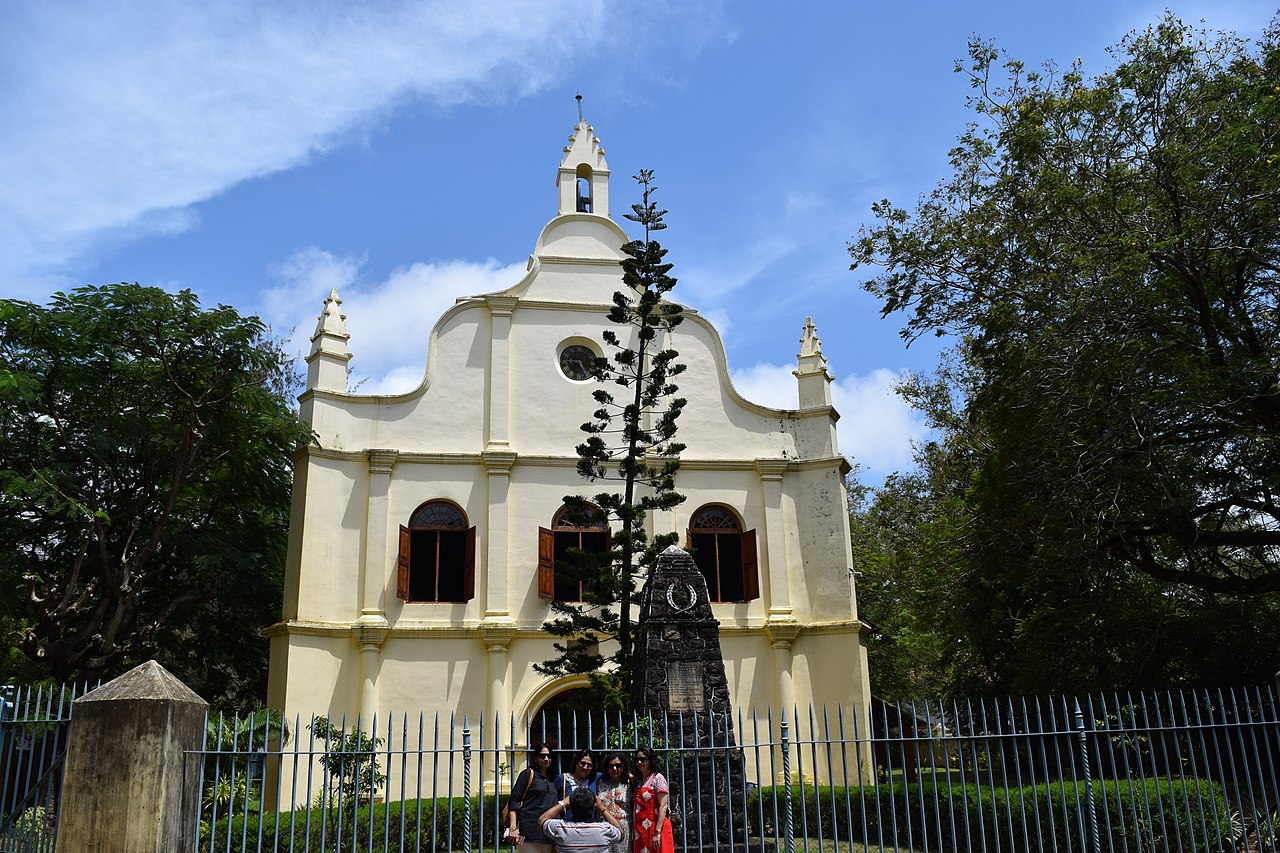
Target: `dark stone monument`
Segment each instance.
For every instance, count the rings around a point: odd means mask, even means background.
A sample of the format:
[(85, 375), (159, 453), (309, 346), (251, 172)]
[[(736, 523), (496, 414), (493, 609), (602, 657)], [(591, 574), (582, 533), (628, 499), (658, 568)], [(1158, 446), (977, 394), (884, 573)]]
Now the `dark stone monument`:
[(713, 617), (705, 579), (688, 553), (673, 545), (661, 554), (642, 591), (634, 646), (632, 703), (637, 712), (654, 717), (656, 734), (665, 731), (667, 750), (680, 747), (681, 767), (667, 768), (677, 823), (674, 827), (677, 841), (709, 849), (717, 842), (725, 849), (742, 849), (747, 835), (744, 825), (744, 780), (742, 755), (736, 743), (717, 620)]

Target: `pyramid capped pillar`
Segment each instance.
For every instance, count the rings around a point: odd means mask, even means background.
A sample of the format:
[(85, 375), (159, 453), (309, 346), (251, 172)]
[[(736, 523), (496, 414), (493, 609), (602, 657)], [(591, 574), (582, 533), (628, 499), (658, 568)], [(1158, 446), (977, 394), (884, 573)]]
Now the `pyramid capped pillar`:
[(812, 318), (807, 316), (800, 341), (801, 347), (797, 357), (798, 367), (793, 373), (797, 378), (799, 395), (799, 406), (800, 410), (828, 407), (832, 406), (831, 377)]
[(604, 150), (590, 125), (584, 120), (580, 120), (564, 149), (564, 154), (557, 175), (558, 199), (558, 214), (589, 213), (607, 217), (609, 213), (608, 206), (608, 181), (609, 173)]
[(347, 392), (347, 366), (352, 356), (348, 349), (349, 336), (345, 324), (346, 316), (339, 310), (342, 302), (335, 287), (325, 301), (324, 308), (318, 319), (316, 329), (311, 338), (312, 348), (306, 359), (308, 367), (306, 388), (310, 389)]

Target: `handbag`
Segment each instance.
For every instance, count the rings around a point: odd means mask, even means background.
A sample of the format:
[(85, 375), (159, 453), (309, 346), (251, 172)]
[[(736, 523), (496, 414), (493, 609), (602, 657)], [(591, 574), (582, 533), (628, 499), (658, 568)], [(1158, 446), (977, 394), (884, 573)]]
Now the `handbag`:
[[(513, 784), (513, 791), (507, 802), (502, 806), (500, 821), (505, 826), (510, 815), (509, 808), (510, 803), (516, 799)], [(533, 771), (532, 768), (526, 768), (521, 775), (528, 774), (525, 788), (519, 798), (522, 807), (524, 798), (527, 794), (532, 782)]]

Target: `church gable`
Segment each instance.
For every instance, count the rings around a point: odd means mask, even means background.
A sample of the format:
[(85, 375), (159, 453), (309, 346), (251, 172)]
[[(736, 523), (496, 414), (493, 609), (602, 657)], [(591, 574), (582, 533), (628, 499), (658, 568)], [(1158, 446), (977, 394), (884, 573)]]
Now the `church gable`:
[[(360, 344), (347, 335), (339, 293), (328, 294), (313, 337), (302, 411), (319, 441), (299, 454), (286, 581), (285, 621), (272, 628), (272, 702), (277, 708), (368, 714), (387, 708), (433, 707), (523, 711), (549, 687), (531, 667), (552, 654), (542, 628), (552, 600), (573, 594), (555, 574), (556, 553), (570, 547), (606, 547), (610, 533), (575, 521), (562, 512), (566, 494), (589, 497), (613, 484), (590, 483), (577, 474), (575, 449), (596, 406), (590, 359), (611, 353), (603, 343), (605, 330), (623, 333), (605, 315), (621, 282), (622, 247), (630, 238), (609, 213), (609, 168), (593, 128), (579, 121), (556, 172), (558, 213), (538, 235), (525, 277), (502, 292), (462, 296), (435, 324), (428, 342), (422, 383), (403, 395), (366, 396), (347, 392), (346, 365)], [(676, 438), (686, 445), (676, 486), (686, 503), (651, 516), (651, 531), (677, 533), (707, 580), (724, 635), (732, 698), (736, 705), (848, 704), (866, 699), (864, 657), (849, 570), (850, 548), (842, 479), (849, 467), (837, 450), (828, 368), (812, 322), (805, 323), (796, 365), (799, 408), (779, 411), (744, 400), (732, 386), (723, 341), (707, 319), (691, 308), (668, 342), (688, 368), (676, 380), (687, 403)], [(820, 684), (792, 682), (810, 669), (844, 673)], [(744, 661), (766, 661), (759, 676)]]

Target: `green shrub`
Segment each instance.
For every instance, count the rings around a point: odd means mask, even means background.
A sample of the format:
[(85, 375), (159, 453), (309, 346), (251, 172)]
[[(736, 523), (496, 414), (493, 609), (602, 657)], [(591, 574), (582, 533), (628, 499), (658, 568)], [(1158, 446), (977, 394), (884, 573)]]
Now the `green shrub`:
[[(1230, 833), (1229, 813), (1221, 784), (1195, 779), (1112, 780), (990, 789), (953, 779), (860, 787), (792, 787), (792, 823), (797, 836), (849, 839), (871, 845), (892, 843), (907, 848), (966, 849), (969, 842), (993, 849), (998, 844), (1008, 849), (1091, 849), (1088, 791), (1092, 790), (1101, 841), (1113, 849), (1204, 849)], [(753, 834), (775, 835), (781, 833), (785, 793), (782, 787), (766, 787), (754, 791), (748, 802), (748, 819)]]
[[(462, 849), (464, 798), (457, 797), (362, 805), (355, 810), (312, 807), (288, 812), (238, 815), (229, 820), (220, 820), (211, 829), (206, 842), (202, 837), (202, 850), (224, 850), (229, 837), (235, 850), (242, 838), (248, 838), (251, 849), (257, 849), (257, 840), (261, 832), (262, 851), (286, 851), (292, 850), (331, 851), (352, 849), (352, 832), (357, 833), (357, 849), (379, 853), (402, 850), (443, 851)], [(499, 803), (492, 795), (483, 797), (484, 818), (483, 825), (480, 817), (481, 799), (470, 799), (472, 846), (493, 849), (502, 828), (496, 826)]]

